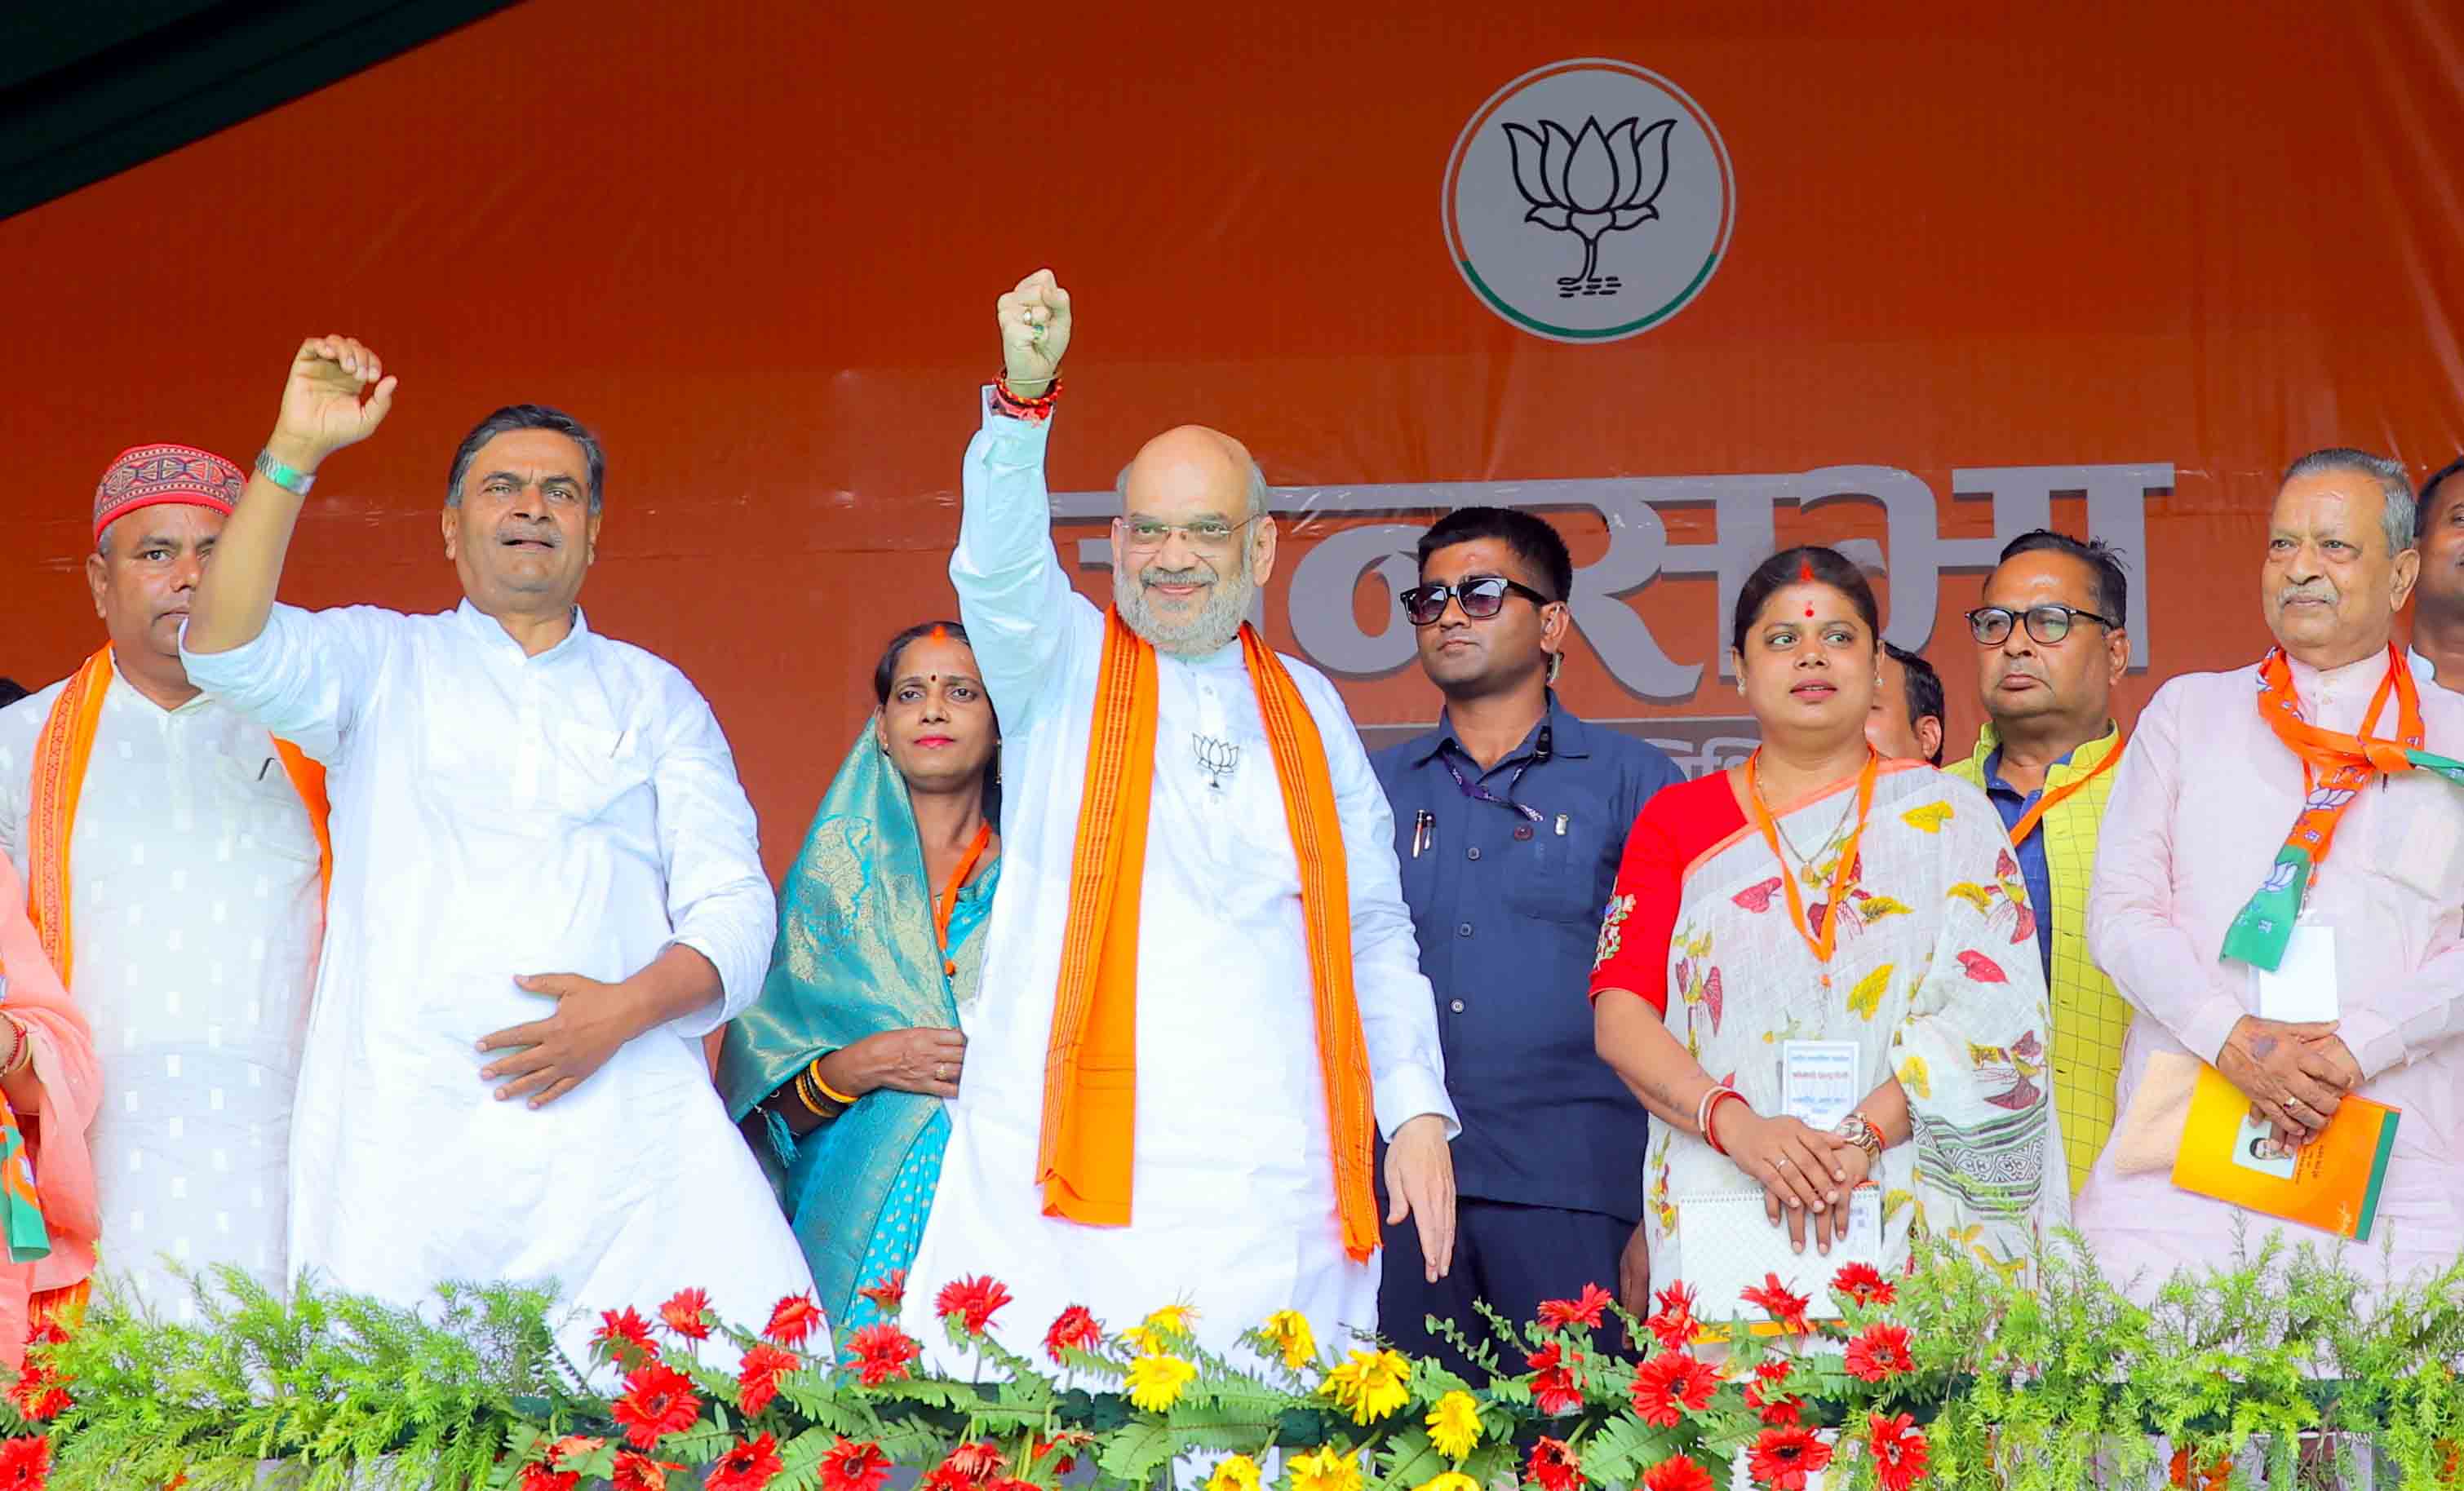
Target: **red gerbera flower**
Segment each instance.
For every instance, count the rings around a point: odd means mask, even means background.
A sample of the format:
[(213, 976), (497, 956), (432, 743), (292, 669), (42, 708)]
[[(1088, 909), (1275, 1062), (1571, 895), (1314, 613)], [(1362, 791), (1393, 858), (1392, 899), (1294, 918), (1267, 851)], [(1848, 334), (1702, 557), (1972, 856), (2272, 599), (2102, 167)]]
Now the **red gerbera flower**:
[(520, 1491), (572, 1491), (579, 1481), (580, 1472), (562, 1468), (571, 1458), (587, 1455), (597, 1450), (605, 1443), (603, 1439), (579, 1436), (568, 1436), (552, 1442), (539, 1460), (529, 1463), (524, 1468)]
[(31, 1327), (28, 1339), (29, 1347), (64, 1344), (69, 1338), (67, 1330), (54, 1318), (47, 1318)]
[(1809, 1329), (1806, 1314), (1810, 1299), (1791, 1293), (1773, 1273), (1769, 1273), (1764, 1286), (1746, 1288), (1740, 1292), (1744, 1302), (1760, 1307), (1791, 1332), (1803, 1333)]
[(979, 1483), (968, 1480), (945, 1461), (924, 1476), (919, 1484), (919, 1491), (983, 1491)]
[(1868, 1444), (1883, 1491), (1905, 1491), (1927, 1473), (1929, 1449), (1926, 1436), (1914, 1428), (1912, 1415), (1904, 1414), (1887, 1419), (1878, 1414), (1869, 1414), (1870, 1429)]
[(1529, 1458), (1529, 1472), (1530, 1480), (1546, 1491), (1572, 1491), (1585, 1484), (1578, 1458), (1564, 1440), (1544, 1436), (1538, 1440)]
[(696, 1288), (688, 1288), (680, 1291), (662, 1305), (660, 1311), (663, 1322), (669, 1330), (682, 1338), (699, 1341), (709, 1338), (710, 1330), (705, 1318), (709, 1304), (706, 1292)]
[(852, 1441), (841, 1436), (821, 1458), (819, 1468), (823, 1491), (877, 1491), (889, 1476), (891, 1465), (876, 1442)]
[(747, 1415), (758, 1414), (773, 1401), (777, 1394), (777, 1379), (781, 1373), (796, 1370), (803, 1364), (796, 1355), (776, 1347), (758, 1345), (746, 1351), (741, 1361), (738, 1382), (740, 1409)]
[(1793, 1362), (1785, 1357), (1769, 1357), (1754, 1368), (1756, 1381), (1746, 1386), (1744, 1396), (1747, 1406), (1755, 1410), (1764, 1424), (1778, 1426), (1793, 1426), (1801, 1422), (1802, 1399), (1785, 1393), (1784, 1389), (1793, 1370)]
[(941, 1465), (960, 1481), (970, 1486), (981, 1486), (1001, 1476), (1003, 1459), (1000, 1446), (989, 1439), (960, 1444), (953, 1449)]
[(1896, 1299), (1896, 1287), (1870, 1265), (1860, 1262), (1844, 1264), (1836, 1274), (1831, 1284), (1832, 1291), (1865, 1305), (1893, 1304)]
[(1832, 1449), (1808, 1429), (1796, 1426), (1764, 1428), (1751, 1449), (1749, 1470), (1755, 1481), (1779, 1491), (1805, 1491), (1808, 1474), (1825, 1469), (1832, 1457)]
[(1038, 1462), (1058, 1452), (1049, 1468), (1056, 1477), (1067, 1477), (1076, 1466), (1075, 1449), (1092, 1442), (1092, 1434), (1082, 1430), (1059, 1430), (1050, 1438), (1038, 1438), (1031, 1458)]
[(648, 1323), (630, 1306), (621, 1311), (603, 1311), (603, 1324), (593, 1336), (590, 1343), (596, 1353), (628, 1370), (636, 1369), (656, 1356), (656, 1348)]
[(637, 1449), (649, 1450), (663, 1436), (690, 1429), (698, 1417), (700, 1405), (690, 1378), (682, 1372), (655, 1363), (630, 1373), (625, 1380), (626, 1392), (612, 1405), (612, 1418), (626, 1429), (626, 1439)]
[(889, 1380), (908, 1376), (911, 1364), (920, 1356), (920, 1346), (893, 1324), (882, 1324), (857, 1329), (848, 1337), (849, 1353), (845, 1364), (857, 1370), (864, 1387), (876, 1387)]
[(821, 1324), (823, 1318), (817, 1302), (810, 1293), (785, 1297), (777, 1303), (762, 1334), (778, 1346), (800, 1347)]
[(0, 1444), (0, 1487), (10, 1491), (42, 1491), (47, 1484), (51, 1462), (51, 1446), (47, 1436), (33, 1436), (11, 1438)]
[(1715, 1491), (1715, 1483), (1708, 1473), (1686, 1456), (1677, 1455), (1651, 1468), (1643, 1478), (1644, 1491)]
[(1103, 1335), (1102, 1326), (1085, 1306), (1073, 1305), (1065, 1309), (1048, 1328), (1044, 1340), (1044, 1348), (1050, 1360), (1057, 1364), (1062, 1362), (1064, 1348), (1090, 1351), (1101, 1346)]
[(1013, 1298), (1005, 1286), (988, 1275), (956, 1280), (944, 1286), (935, 1299), (936, 1312), (941, 1319), (960, 1318), (968, 1334), (980, 1334), (986, 1329), (994, 1314)]
[(683, 1468), (679, 1464), (658, 1461), (646, 1455), (627, 1450), (619, 1453), (615, 1459), (612, 1484), (616, 1491), (663, 1491), (667, 1483), (667, 1473)]
[(1906, 1327), (1887, 1323), (1876, 1323), (1869, 1326), (1847, 1346), (1844, 1355), (1844, 1369), (1862, 1381), (1875, 1383), (1913, 1370), (1913, 1364), (1908, 1348), (1909, 1333)]
[(1578, 1299), (1544, 1301), (1538, 1307), (1538, 1322), (1546, 1329), (1563, 1329), (1577, 1323), (1595, 1329), (1601, 1326), (1605, 1307), (1613, 1302), (1613, 1296), (1595, 1283), (1586, 1283)]
[(6, 1397), (23, 1418), (35, 1423), (47, 1421), (72, 1406), (72, 1398), (63, 1385), (64, 1379), (55, 1376), (39, 1361), (29, 1358), (15, 1382), (8, 1390)]
[(859, 1296), (871, 1302), (886, 1316), (894, 1318), (902, 1308), (908, 1274), (908, 1269), (900, 1268), (893, 1271), (872, 1283), (858, 1290)]
[(1691, 1287), (1681, 1283), (1661, 1289), (1655, 1297), (1658, 1310), (1644, 1322), (1646, 1327), (1667, 1349), (1679, 1349), (1687, 1345), (1699, 1331), (1700, 1326), (1693, 1313), (1696, 1293)]
[(1681, 1420), (1683, 1409), (1699, 1412), (1706, 1407), (1719, 1383), (1718, 1374), (1707, 1365), (1682, 1351), (1664, 1351), (1637, 1369), (1631, 1394), (1637, 1414), (1645, 1423), (1663, 1428), (1673, 1427)]
[(517, 1483), (518, 1491), (573, 1491), (580, 1480), (578, 1472), (558, 1472), (542, 1461), (532, 1461), (523, 1466), (521, 1478)]
[(1527, 1365), (1535, 1372), (1530, 1387), (1533, 1400), (1543, 1414), (1553, 1415), (1573, 1412), (1581, 1407), (1582, 1393), (1573, 1377), (1573, 1368), (1581, 1361), (1578, 1353), (1561, 1353), (1558, 1346), (1552, 1343), (1527, 1356)]
[(783, 1467), (773, 1435), (765, 1433), (753, 1439), (737, 1443), (707, 1473), (705, 1483), (707, 1491), (762, 1491)]

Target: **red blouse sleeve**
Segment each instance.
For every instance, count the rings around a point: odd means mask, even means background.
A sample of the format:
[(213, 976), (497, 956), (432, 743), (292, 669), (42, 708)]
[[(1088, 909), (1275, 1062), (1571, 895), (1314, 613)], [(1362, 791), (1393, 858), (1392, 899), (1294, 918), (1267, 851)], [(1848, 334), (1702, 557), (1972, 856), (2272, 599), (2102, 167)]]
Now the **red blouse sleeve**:
[(1725, 773), (1717, 773), (1665, 788), (1645, 803), (1627, 839), (1602, 943), (1603, 953), (1594, 971), (1590, 994), (1595, 999), (1607, 991), (1622, 991), (1642, 998), (1663, 1016), (1666, 1011), (1669, 941), (1680, 911), (1683, 872), (1694, 860), (1746, 824)]

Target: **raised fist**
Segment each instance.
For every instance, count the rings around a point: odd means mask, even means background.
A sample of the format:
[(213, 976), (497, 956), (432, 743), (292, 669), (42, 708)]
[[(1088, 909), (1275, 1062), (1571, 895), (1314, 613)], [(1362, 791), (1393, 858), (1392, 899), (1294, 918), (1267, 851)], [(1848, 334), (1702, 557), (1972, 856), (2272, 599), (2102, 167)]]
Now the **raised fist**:
[[(356, 340), (338, 335), (303, 340), (289, 371), (275, 432), (267, 447), (276, 459), (310, 471), (326, 456), (373, 433), (388, 413), (398, 379), (384, 375), (380, 357)], [(362, 400), (372, 384), (374, 393)]]
[(1035, 398), (1044, 393), (1058, 372), (1072, 334), (1070, 297), (1048, 270), (1038, 270), (997, 300), (997, 318), (1002, 339), (1006, 382), (1012, 393), (1022, 398)]

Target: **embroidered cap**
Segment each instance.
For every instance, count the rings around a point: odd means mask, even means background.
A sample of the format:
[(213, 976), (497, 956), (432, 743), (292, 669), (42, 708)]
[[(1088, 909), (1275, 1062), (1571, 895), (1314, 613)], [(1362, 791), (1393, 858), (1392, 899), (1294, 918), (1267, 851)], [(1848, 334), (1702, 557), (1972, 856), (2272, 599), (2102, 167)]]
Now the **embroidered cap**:
[(115, 457), (97, 488), (93, 525), (98, 542), (110, 523), (137, 509), (163, 504), (202, 506), (231, 515), (246, 483), (240, 468), (220, 456), (192, 447), (160, 443), (132, 447)]

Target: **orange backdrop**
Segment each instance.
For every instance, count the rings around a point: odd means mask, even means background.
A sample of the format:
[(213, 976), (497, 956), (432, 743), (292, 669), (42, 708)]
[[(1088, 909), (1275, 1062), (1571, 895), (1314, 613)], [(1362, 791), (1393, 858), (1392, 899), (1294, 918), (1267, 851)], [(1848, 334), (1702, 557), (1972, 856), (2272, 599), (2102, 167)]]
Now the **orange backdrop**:
[[(2426, 472), (2464, 442), (2464, 369), (2450, 312), (2464, 299), (2464, 23), (2430, 3), (2078, 6), (2026, 15), (1975, 5), (1474, 4), (1252, 7), (657, 5), (643, 0), (533, 0), (357, 77), (0, 227), (9, 490), (0, 499), (0, 669), (34, 686), (65, 673), (99, 636), (79, 578), (93, 481), (115, 449), (143, 438), (194, 440), (247, 462), (270, 427), (285, 362), (302, 334), (346, 330), (379, 347), (404, 385), (388, 426), (329, 465), (291, 556), (288, 600), (438, 608), (455, 599), (433, 518), (454, 440), (496, 403), (549, 401), (593, 422), (611, 447), (606, 539), (584, 599), (596, 626), (671, 656), (702, 686), (734, 739), (778, 870), (869, 702), (868, 670), (891, 629), (954, 607), (943, 571), (976, 386), (996, 363), (992, 297), (1045, 263), (1076, 291), (1082, 328), (1052, 466), (1056, 490), (1099, 490), (1147, 433), (1193, 418), (1241, 433), (1288, 495), (1294, 557), (1346, 526), (1427, 519), (1360, 512), (1361, 484), (1483, 483), (1714, 477), (1771, 513), (1773, 539), (1881, 539), (1893, 589), (1907, 590), (1909, 542), (1992, 538), (1986, 468), (2171, 468), (2141, 500), (2145, 657), (2125, 707), (2171, 672), (2244, 662), (2265, 643), (2254, 587), (2264, 502), (2290, 456), (2336, 442), (2387, 449)], [(1521, 331), (1478, 299), (1449, 255), (1440, 199), (1457, 137), (1498, 91), (1530, 70), (1583, 56), (1636, 63), (1681, 88), (1717, 130), (1733, 170), (1733, 229), (1713, 275), (1683, 313), (1625, 340), (1570, 345)], [(1736, 706), (1718, 670), (1719, 582), (1701, 563), (1595, 602), (1627, 608), (1673, 665), (1705, 667), (1680, 696), (1632, 687), (1634, 630), (1588, 624), (1563, 686), (1577, 710), (1678, 735)], [(1580, 564), (1601, 564), (1617, 543), (1738, 548), (1695, 488), (1655, 480), (1562, 512)], [(1976, 572), (1947, 569), (1928, 618), (1894, 617), (1894, 635), (1926, 635), (1953, 699), (1953, 746), (1973, 736), (1975, 650), (1957, 630)], [(1364, 726), (1428, 720), (1435, 700), (1411, 666), (1344, 681)], [(1929, 525), (1854, 495), (1808, 509), (1842, 466), (1923, 483)], [(1353, 587), (1353, 629), (1374, 640), (1390, 625), (1386, 581), (1352, 563), (1311, 581)], [(1296, 647), (1289, 556), (1265, 611), (1277, 645)], [(1674, 218), (1603, 239), (1608, 263)], [(2052, 498), (2058, 522), (2087, 521), (2077, 493)]]

